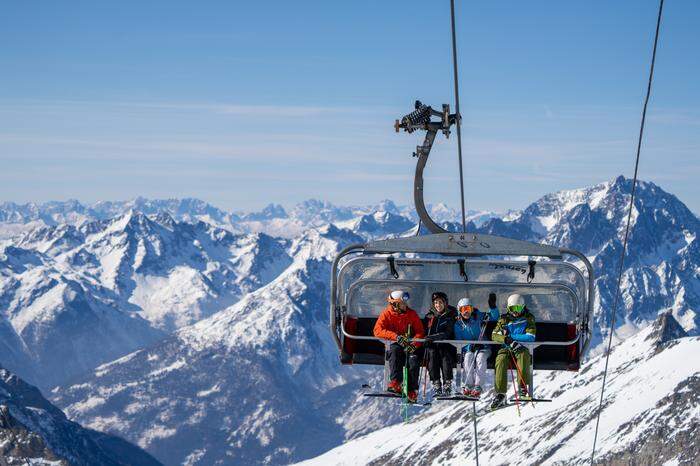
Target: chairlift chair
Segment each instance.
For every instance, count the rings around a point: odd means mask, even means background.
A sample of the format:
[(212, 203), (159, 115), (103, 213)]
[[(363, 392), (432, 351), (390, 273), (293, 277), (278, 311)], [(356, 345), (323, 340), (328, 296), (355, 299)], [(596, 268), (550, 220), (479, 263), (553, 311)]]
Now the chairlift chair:
[[(440, 291), (446, 292), (452, 304), (467, 295), (476, 307), (486, 310), (489, 293), (496, 293), (501, 313), (505, 311), (505, 302), (511, 293), (524, 295), (527, 307), (537, 320), (536, 341), (525, 345), (531, 353), (534, 369), (577, 371), (591, 338), (589, 325), (594, 299), (594, 276), (592, 267), (585, 255), (575, 250), (479, 233), (454, 233), (446, 231), (430, 218), (423, 200), (423, 170), (438, 130), (449, 136), (449, 127), (456, 122), (457, 116), (449, 113), (449, 106), (443, 106), (443, 112), (437, 112), (416, 101), (416, 111), (397, 121), (395, 127), (410, 132), (420, 128), (428, 131), (424, 142), (414, 154), (418, 159), (414, 181), (414, 197), (418, 217), (432, 234), (372, 241), (345, 247), (333, 261), (331, 274), (330, 329), (338, 349), (342, 364), (366, 364), (385, 365), (385, 342), (373, 336), (373, 328), (379, 314), (385, 308), (387, 293), (397, 288), (410, 293), (409, 306), (422, 315), (430, 308), (432, 292)], [(464, 340), (444, 341), (460, 348), (469, 343), (497, 344), (489, 339), (496, 322), (489, 322), (482, 341)], [(496, 350), (492, 352), (488, 367), (493, 368)], [(582, 268), (564, 258), (581, 261)], [(430, 121), (436, 115), (441, 121)]]

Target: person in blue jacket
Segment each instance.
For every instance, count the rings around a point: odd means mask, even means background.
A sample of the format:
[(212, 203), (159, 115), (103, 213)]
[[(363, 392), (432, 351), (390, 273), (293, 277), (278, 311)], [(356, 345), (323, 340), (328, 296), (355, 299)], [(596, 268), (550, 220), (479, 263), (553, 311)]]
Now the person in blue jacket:
[[(484, 312), (472, 306), (469, 298), (462, 298), (458, 304), (458, 315), (455, 325), (454, 332), (456, 340), (485, 340), (484, 334), (488, 320), (498, 321), (499, 312), (496, 306), (496, 294), (490, 293), (488, 303), (490, 312)], [(486, 377), (487, 360), (491, 353), (489, 345), (469, 344), (462, 349), (462, 392), (465, 396), (480, 397)]]
[(519, 294), (511, 294), (507, 302), (507, 313), (500, 318), (492, 333), (492, 340), (503, 344), (497, 354), (495, 364), (495, 387), (496, 395), (491, 405), (491, 409), (497, 409), (505, 404), (507, 384), (507, 369), (516, 363), (518, 371), (519, 397), (528, 397), (528, 383), (531, 378), (530, 370), (531, 360), (530, 351), (522, 344), (536, 341), (536, 323), (535, 318), (526, 306), (524, 297)]

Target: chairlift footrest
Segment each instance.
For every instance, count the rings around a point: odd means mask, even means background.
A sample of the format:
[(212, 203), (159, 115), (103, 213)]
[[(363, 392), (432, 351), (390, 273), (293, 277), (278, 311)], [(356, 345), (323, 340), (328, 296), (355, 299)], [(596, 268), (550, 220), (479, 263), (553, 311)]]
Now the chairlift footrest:
[(535, 403), (542, 402), (550, 402), (553, 400), (549, 399), (540, 398), (526, 397), (520, 397), (516, 400), (514, 396), (509, 398), (509, 402), (514, 403), (517, 401), (521, 403), (526, 403), (531, 402)]
[(366, 397), (373, 397), (392, 398), (402, 398), (402, 395), (388, 392), (379, 392), (377, 393), (364, 393), (363, 396)]
[(473, 402), (480, 401), (480, 398), (472, 397), (461, 395), (452, 395), (450, 396), (440, 396), (436, 397), (436, 399), (441, 401), (445, 400), (450, 401), (471, 401)]

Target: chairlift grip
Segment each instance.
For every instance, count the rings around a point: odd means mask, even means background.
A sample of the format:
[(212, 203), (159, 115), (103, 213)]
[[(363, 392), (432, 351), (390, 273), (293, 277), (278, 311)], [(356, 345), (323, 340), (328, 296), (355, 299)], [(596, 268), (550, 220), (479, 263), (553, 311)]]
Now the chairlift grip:
[(400, 278), (399, 277), (399, 274), (396, 268), (395, 263), (395, 258), (392, 256), (387, 257), (387, 258), (392, 276), (396, 279)]
[(465, 282), (468, 282), (468, 276), (466, 272), (465, 263), (465, 259), (458, 259), (457, 262), (459, 265), (460, 272), (460, 276), (462, 276)]
[(527, 283), (532, 283), (535, 277), (535, 267), (537, 263), (535, 260), (529, 260), (528, 263), (529, 269), (527, 279)]

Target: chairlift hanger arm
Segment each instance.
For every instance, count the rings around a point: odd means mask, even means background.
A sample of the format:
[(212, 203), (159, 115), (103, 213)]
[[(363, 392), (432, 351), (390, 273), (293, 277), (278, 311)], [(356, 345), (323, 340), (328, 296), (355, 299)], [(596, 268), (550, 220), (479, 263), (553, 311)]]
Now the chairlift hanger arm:
[[(429, 155), (438, 132), (441, 131), (448, 139), (450, 134), (450, 127), (458, 122), (459, 115), (450, 113), (449, 104), (443, 104), (443, 111), (439, 112), (423, 104), (419, 101), (415, 101), (415, 110), (396, 121), (394, 126), (397, 133), (402, 129), (409, 133), (419, 130), (426, 130), (426, 134), (423, 144), (418, 146), (413, 156), (418, 158), (414, 179), (414, 201), (417, 213), (422, 222), (431, 233), (447, 233), (445, 229), (439, 226), (430, 216), (426, 209), (423, 194), (423, 172), (427, 163)], [(439, 121), (433, 121), (431, 117), (438, 117)]]

